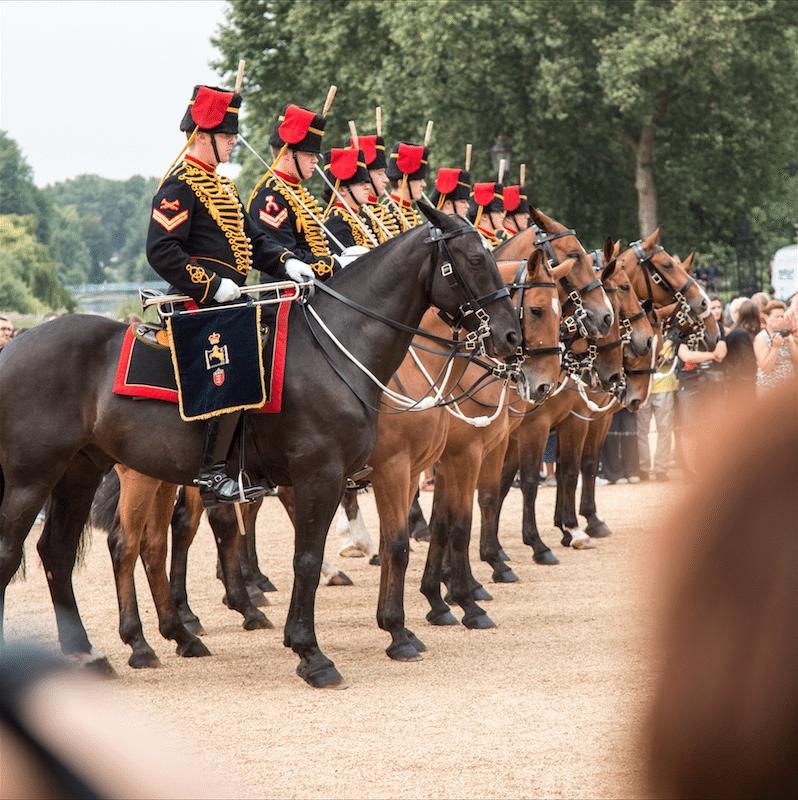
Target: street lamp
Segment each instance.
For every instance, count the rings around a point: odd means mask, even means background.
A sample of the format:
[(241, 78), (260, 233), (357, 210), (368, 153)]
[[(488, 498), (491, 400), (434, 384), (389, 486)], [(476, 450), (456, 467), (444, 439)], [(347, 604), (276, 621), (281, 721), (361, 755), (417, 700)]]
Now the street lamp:
[(496, 142), (493, 146), (490, 151), (493, 168), (495, 173), (498, 174), (500, 162), (503, 158), (505, 162), (505, 175), (509, 174), (512, 152), (512, 148), (507, 144), (503, 133), (499, 133)]

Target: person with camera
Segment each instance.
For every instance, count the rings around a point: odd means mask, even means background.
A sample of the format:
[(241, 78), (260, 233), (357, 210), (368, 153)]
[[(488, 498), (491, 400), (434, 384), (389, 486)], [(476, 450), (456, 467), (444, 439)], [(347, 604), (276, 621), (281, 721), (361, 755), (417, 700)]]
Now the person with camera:
[(764, 327), (754, 339), (753, 347), (757, 362), (757, 390), (774, 387), (789, 380), (795, 381), (796, 367), (798, 360), (798, 346), (792, 333), (784, 322), (786, 307), (782, 301), (773, 300), (768, 303), (763, 312)]

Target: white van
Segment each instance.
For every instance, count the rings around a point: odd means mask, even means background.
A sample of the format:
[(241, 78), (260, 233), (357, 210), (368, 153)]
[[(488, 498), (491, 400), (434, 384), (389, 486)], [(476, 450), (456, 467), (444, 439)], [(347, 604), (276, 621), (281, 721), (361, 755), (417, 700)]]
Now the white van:
[(798, 289), (798, 243), (777, 250), (771, 262), (771, 283), (775, 290), (775, 298), (786, 302)]

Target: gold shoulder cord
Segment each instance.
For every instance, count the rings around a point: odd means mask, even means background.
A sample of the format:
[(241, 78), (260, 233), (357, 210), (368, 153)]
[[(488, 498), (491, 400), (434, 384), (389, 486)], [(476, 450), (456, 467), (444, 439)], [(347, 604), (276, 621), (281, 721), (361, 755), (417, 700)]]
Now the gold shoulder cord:
[(372, 249), (374, 245), (354, 218), (354, 212), (348, 209), (344, 210), (337, 207), (333, 207), (330, 216), (342, 219), (347, 224), (351, 231), (353, 236), (355, 245), (363, 246)]
[(374, 222), (367, 213), (366, 220), (375, 237), (380, 244), (398, 235), (400, 231), (393, 217), (384, 206), (377, 202), (367, 204), (368, 209), (382, 224), (390, 233), (390, 237), (381, 226)]
[(229, 242), (235, 259), (234, 269), (243, 275), (247, 275), (250, 269), (250, 252), (243, 225), (243, 215), (234, 186), (231, 181), (185, 163), (185, 168), (177, 177), (188, 185), (206, 208)]

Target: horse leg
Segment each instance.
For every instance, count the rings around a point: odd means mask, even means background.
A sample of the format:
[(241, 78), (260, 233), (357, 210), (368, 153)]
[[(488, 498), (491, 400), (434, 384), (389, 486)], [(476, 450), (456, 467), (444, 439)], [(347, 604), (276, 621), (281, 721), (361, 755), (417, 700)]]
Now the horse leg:
[[(284, 630), (284, 644), (295, 652), (300, 660), (296, 673), (314, 688), (341, 687), (343, 679), (333, 662), (321, 652), (315, 632), (315, 597), (319, 582), (327, 532), (343, 493), (343, 476), (324, 474), (329, 471), (314, 465), (307, 470), (315, 478), (293, 486), (295, 531), (295, 545), (293, 562), (294, 580), (291, 599)], [(336, 484), (341, 487), (337, 492), (332, 489)]]
[(579, 513), (587, 520), (585, 531), (589, 536), (596, 538), (610, 537), (611, 531), (602, 518), (598, 515), (595, 500), (595, 480), (597, 475), (601, 450), (611, 419), (611, 414), (601, 419), (590, 423), (583, 451), (581, 464), (582, 478), (582, 489)]
[(113, 565), (119, 609), (119, 634), (123, 642), (131, 647), (132, 653), (128, 661), (129, 665), (135, 669), (161, 666), (161, 662), (144, 637), (137, 601), (134, 572), (139, 555), (144, 528), (152, 512), (154, 500), (161, 482), (117, 464), (120, 481), (120, 497), (114, 521), (108, 533), (108, 545)]
[(170, 573), (170, 590), (179, 615), (186, 629), (197, 635), (204, 635), (205, 631), (199, 619), (190, 608), (187, 597), (186, 583), (188, 551), (197, 532), (203, 510), (198, 488), (182, 486), (179, 491), (177, 501), (173, 509), (171, 522), (172, 542)]
[[(533, 548), (533, 559), (536, 564), (545, 565), (552, 565), (560, 563), (549, 547), (545, 545), (540, 537), (536, 522), (535, 507), (543, 454), (548, 436), (548, 421), (541, 424), (531, 424), (532, 418), (528, 418), (517, 430), (520, 473), (520, 486), (523, 498), (522, 542)], [(505, 473), (503, 482), (507, 477)]]
[(443, 562), (448, 542), (447, 528), (448, 524), (448, 510), (445, 504), (445, 478), (442, 472), (437, 472), (434, 490), (432, 511), (429, 522), (430, 542), (421, 583), (420, 591), (427, 599), (431, 607), (425, 618), (432, 624), (440, 626), (457, 625), (458, 621), (451, 612), (441, 593)]
[(367, 556), (371, 565), (379, 565), (378, 549), (371, 538), (365, 525), (357, 499), (358, 489), (345, 489), (338, 520), (337, 531), (341, 538), (341, 548), (338, 555), (350, 558)]
[[(239, 538), (237, 550), (239, 557), (239, 564), (244, 582), (251, 601), (257, 607), (264, 607), (270, 605), (263, 592), (257, 584), (256, 578), (252, 568), (251, 551), (254, 551), (254, 547), (250, 548), (249, 543), (254, 537), (257, 514), (264, 498), (259, 497), (254, 502), (241, 506), (241, 522), (243, 526), (243, 532)], [(227, 605), (226, 595), (223, 601)]]
[(519, 580), (517, 576), (501, 556), (498, 535), (502, 469), (507, 449), (507, 438), (484, 457), (477, 483), (478, 500), (481, 513), (480, 548), (480, 558), (493, 568), (492, 580), (497, 583), (513, 583)]
[(560, 543), (578, 550), (595, 548), (595, 544), (579, 526), (575, 505), (576, 485), (580, 468), (583, 445), (588, 426), (587, 422), (569, 414), (557, 427), (557, 492), (554, 524), (564, 533)]
[(417, 541), (429, 542), (430, 538), (430, 531), (419, 502), (419, 497), (420, 491), (416, 489), (414, 498), (410, 508), (408, 523), (411, 537)]
[(72, 581), (72, 576), (81, 539), (86, 532), (86, 524), (94, 495), (102, 479), (103, 472), (82, 455), (77, 455), (53, 489), (48, 503), (45, 525), (37, 547), (47, 579), (55, 613), (60, 645), (63, 652), (82, 666), (97, 674), (115, 676), (115, 671), (105, 656), (96, 652), (89, 641), (77, 607)]
[(165, 568), (167, 547), (168, 528), (174, 505), (177, 485), (168, 483), (161, 483), (153, 500), (151, 513), (145, 524), (140, 546), (140, 553), (159, 620), (159, 631), (164, 638), (176, 642), (176, 653), (183, 657), (200, 657), (210, 655), (210, 652), (197, 636), (187, 630), (181, 620), (171, 594)]
[[(245, 572), (245, 578), (250, 586), (254, 585), (262, 592), (277, 592), (276, 588), (266, 575), (260, 571), (256, 545), (256, 520), (264, 498), (259, 498), (255, 503), (249, 504), (243, 508), (243, 514), (246, 532), (244, 539), (245, 543), (245, 555), (242, 559), (242, 569), (245, 562), (249, 573)], [(269, 605), (268, 600), (264, 597), (264, 605)]]
[(379, 555), (381, 568), (379, 596), (377, 610), (377, 621), (380, 628), (391, 634), (392, 642), (385, 652), (391, 659), (402, 661), (413, 661), (421, 659), (417, 645), (424, 646), (405, 626), (404, 595), (406, 570), (409, 560), (409, 543), (408, 510), (412, 496), (410, 488), (413, 477), (406, 459), (398, 457), (392, 461), (382, 463), (378, 471), (372, 475), (372, 484), (380, 520), (380, 548)]
[(266, 629), (273, 628), (272, 622), (253, 604), (242, 573), (239, 549), (242, 545), (235, 510), (232, 504), (219, 504), (208, 510), (208, 519), (213, 532), (221, 565), (226, 593), (226, 605), (231, 609), (239, 612), (244, 618), (242, 625), (245, 630)]

